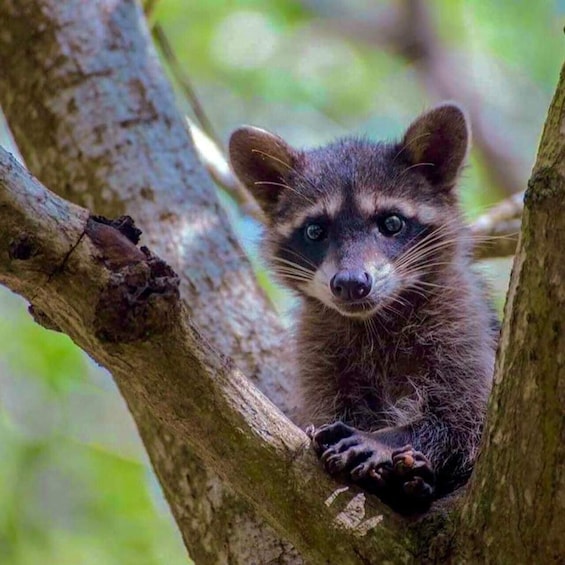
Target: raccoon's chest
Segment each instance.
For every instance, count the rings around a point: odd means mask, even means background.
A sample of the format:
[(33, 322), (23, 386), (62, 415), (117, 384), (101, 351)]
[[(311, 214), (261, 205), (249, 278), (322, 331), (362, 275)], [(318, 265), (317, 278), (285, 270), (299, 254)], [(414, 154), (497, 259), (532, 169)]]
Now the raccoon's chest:
[(388, 343), (386, 348), (381, 347), (353, 350), (346, 354), (335, 359), (336, 406), (345, 421), (362, 429), (368, 429), (389, 424), (393, 407), (411, 398), (416, 394), (414, 377), (420, 372), (422, 365), (411, 352), (401, 348), (394, 348)]

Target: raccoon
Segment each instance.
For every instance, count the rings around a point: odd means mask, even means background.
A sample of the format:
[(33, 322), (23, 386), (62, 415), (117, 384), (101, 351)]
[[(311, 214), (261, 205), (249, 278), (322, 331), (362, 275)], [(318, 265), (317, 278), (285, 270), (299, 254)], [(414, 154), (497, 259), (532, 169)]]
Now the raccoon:
[(300, 382), (300, 424), (305, 425), (315, 450), (328, 473), (356, 484), (399, 511), (408, 513), (426, 510), (432, 501), (466, 482), (476, 458), (494, 366), (497, 322), (488, 301), (484, 284), (471, 265), (472, 240), (461, 213), (456, 184), (468, 150), (470, 133), (465, 113), (456, 105), (448, 102), (421, 115), (408, 128), (400, 142), (377, 142), (349, 137), (312, 150), (296, 150), (275, 134), (253, 127), (242, 127), (232, 134), (228, 149), (233, 170), (259, 203), (265, 215), (264, 254), (277, 279), (301, 297), (296, 341)]

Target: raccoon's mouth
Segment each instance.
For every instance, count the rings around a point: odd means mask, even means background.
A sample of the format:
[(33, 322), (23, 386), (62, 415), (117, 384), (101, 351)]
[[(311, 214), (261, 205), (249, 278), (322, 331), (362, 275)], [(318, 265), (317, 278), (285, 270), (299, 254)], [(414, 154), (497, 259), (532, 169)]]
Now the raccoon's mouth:
[(347, 317), (364, 318), (372, 316), (379, 308), (378, 304), (371, 300), (361, 300), (363, 301), (345, 302), (334, 302), (334, 308), (342, 315)]

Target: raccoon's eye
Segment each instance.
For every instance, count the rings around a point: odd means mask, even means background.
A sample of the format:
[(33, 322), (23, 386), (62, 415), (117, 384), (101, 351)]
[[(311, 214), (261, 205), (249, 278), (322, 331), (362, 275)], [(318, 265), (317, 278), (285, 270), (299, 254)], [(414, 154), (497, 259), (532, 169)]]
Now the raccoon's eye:
[(311, 223), (306, 225), (304, 233), (305, 233), (306, 238), (312, 241), (319, 241), (323, 240), (326, 236), (326, 230), (319, 224), (315, 223)]
[(379, 229), (383, 235), (388, 236), (392, 236), (400, 232), (404, 228), (405, 224), (405, 220), (403, 217), (396, 214), (390, 214), (390, 215), (382, 217), (378, 222)]

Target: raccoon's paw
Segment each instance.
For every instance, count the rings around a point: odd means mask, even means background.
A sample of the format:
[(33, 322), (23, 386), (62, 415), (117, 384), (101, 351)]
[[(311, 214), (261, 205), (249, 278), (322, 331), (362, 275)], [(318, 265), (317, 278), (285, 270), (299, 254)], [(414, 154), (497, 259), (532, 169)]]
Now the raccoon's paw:
[(380, 497), (382, 501), (398, 511), (407, 514), (426, 510), (434, 499), (435, 485), (435, 473), (431, 464), (423, 454), (408, 445), (394, 450), (379, 441), (371, 434), (360, 431), (341, 422), (336, 422), (319, 428), (309, 427), (307, 433), (311, 439), (313, 447), (329, 474), (343, 478)]
[(375, 494), (384, 502), (400, 513), (410, 514), (427, 510), (434, 498), (435, 486), (435, 473), (429, 460), (420, 452), (408, 445), (393, 451), (389, 461), (382, 461), (381, 458), (372, 456), (351, 471), (351, 477), (353, 481), (366, 490)]
[(428, 503), (433, 499), (436, 479), (434, 470), (428, 459), (420, 452), (415, 450), (409, 445), (392, 452), (392, 464), (393, 472), (399, 483), (404, 496), (417, 501)]
[(377, 444), (369, 435), (341, 422), (337, 422), (315, 429), (311, 427), (306, 430), (311, 439), (313, 448), (321, 460), (327, 472), (332, 475), (343, 474), (345, 478), (355, 480), (354, 471), (370, 463), (374, 465), (390, 463), (390, 450)]

